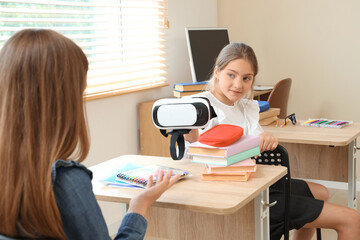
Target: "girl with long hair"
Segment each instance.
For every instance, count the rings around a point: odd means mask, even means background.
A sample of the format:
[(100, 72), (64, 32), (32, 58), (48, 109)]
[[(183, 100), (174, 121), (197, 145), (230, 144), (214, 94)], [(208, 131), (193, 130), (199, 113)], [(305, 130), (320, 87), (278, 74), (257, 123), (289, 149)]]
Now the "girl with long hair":
[[(89, 140), (84, 107), (83, 95), (86, 85), (88, 62), (82, 50), (71, 40), (52, 30), (27, 29), (16, 33), (6, 42), (0, 52), (0, 184), (1, 188), (0, 201), (0, 238), (65, 239), (110, 239), (108, 231), (101, 211), (93, 193), (91, 183), (92, 173), (81, 163), (86, 157), (89, 150)], [(131, 200), (128, 213), (124, 218), (116, 239), (126, 238), (140, 239), (144, 237), (147, 224), (144, 216), (148, 208), (162, 193), (176, 182), (178, 176), (170, 178), (170, 171), (154, 186), (150, 186), (138, 196)]]

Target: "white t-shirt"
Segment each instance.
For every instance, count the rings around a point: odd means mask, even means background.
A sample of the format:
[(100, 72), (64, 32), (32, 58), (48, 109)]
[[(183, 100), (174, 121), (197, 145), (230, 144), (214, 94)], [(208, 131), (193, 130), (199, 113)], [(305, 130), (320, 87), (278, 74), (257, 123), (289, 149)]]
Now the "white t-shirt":
[(188, 97), (204, 97), (208, 99), (213, 107), (217, 117), (210, 120), (209, 125), (204, 129), (199, 129), (199, 134), (200, 134), (214, 126), (220, 124), (231, 124), (241, 126), (244, 130), (244, 135), (260, 135), (263, 131), (259, 123), (259, 106), (257, 101), (245, 99), (241, 99), (240, 101), (236, 102), (234, 106), (230, 106), (225, 104), (221, 102), (209, 91), (205, 91), (198, 94), (192, 95)]

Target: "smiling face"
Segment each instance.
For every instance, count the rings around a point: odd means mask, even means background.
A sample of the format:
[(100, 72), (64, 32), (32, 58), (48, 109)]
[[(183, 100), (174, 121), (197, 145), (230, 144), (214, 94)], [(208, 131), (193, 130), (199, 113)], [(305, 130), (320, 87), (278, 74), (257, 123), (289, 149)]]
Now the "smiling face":
[(214, 76), (216, 80), (215, 88), (211, 91), (218, 100), (227, 105), (233, 106), (235, 102), (236, 102), (242, 98), (251, 90), (254, 80), (254, 71), (251, 64), (247, 60), (243, 59), (235, 59), (227, 64), (222, 70), (214, 69)]

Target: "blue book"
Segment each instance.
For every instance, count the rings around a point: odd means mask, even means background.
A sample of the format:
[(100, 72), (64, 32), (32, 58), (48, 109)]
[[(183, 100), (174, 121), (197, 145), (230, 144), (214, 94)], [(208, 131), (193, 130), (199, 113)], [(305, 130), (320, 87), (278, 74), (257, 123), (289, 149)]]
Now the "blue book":
[(179, 83), (175, 83), (174, 86), (174, 90), (182, 92), (187, 91), (204, 91), (207, 83), (206, 81), (202, 82), (195, 82)]

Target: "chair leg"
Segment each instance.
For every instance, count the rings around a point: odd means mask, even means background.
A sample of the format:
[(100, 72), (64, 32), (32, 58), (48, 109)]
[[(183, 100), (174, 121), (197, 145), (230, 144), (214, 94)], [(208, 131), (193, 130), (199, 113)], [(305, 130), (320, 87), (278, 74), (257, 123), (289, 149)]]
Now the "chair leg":
[(317, 240), (321, 240), (321, 228), (317, 228), (316, 230)]

